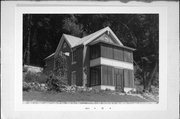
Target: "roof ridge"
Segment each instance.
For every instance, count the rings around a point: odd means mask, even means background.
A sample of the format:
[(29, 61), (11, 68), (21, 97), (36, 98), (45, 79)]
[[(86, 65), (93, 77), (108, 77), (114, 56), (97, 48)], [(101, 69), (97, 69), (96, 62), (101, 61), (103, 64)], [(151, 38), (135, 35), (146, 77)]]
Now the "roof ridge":
[(69, 36), (81, 39), (82, 38), (72, 35), (63, 33), (63, 35)]
[(93, 37), (93, 36), (106, 29), (108, 30), (111, 29), (107, 26), (108, 27), (105, 27), (97, 31), (90, 34), (86, 36), (81, 38), (81, 40), (76, 44), (78, 45), (82, 44), (88, 40), (89, 39)]
[(105, 29), (106, 29), (110, 28), (108, 26), (101, 29), (90, 34), (86, 36), (82, 37), (82, 39), (91, 35), (101, 31)]

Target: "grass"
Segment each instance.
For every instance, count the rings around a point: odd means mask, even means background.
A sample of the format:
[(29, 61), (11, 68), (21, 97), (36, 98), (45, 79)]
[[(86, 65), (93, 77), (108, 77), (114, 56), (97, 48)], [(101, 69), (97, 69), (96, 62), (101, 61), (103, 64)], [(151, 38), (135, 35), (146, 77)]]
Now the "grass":
[(111, 92), (111, 93), (107, 91), (93, 92), (73, 92), (75, 93), (69, 92), (59, 92), (61, 93), (53, 92), (44, 92), (33, 91), (29, 92), (23, 92), (23, 101), (28, 101), (45, 102), (67, 102), (65, 103), (72, 102), (84, 102), (82, 103), (91, 102), (150, 102), (144, 99), (139, 97), (140, 96), (126, 95), (121, 95), (115, 94)]

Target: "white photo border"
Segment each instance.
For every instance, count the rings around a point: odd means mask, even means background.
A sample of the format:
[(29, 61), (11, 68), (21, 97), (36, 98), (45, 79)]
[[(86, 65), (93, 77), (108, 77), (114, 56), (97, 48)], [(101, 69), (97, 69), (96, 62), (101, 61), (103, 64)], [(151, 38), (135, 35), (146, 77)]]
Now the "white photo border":
[[(162, 111), (167, 109), (167, 8), (165, 7), (129, 7), (123, 6), (125, 7), (113, 6), (75, 6), (71, 5), (63, 6), (65, 5), (55, 6), (26, 6), (26, 7), (19, 5), (15, 8), (15, 48), (14, 52), (15, 54), (15, 81), (14, 85), (15, 87), (14, 91), (15, 105), (15, 110), (20, 111)], [(147, 104), (149, 103), (140, 104), (136, 103), (132, 104), (24, 104), (22, 98), (22, 62), (22, 49), (23, 24), (22, 22), (23, 18), (23, 14), (92, 14), (90, 13), (101, 14), (159, 14), (159, 103), (157, 104)]]

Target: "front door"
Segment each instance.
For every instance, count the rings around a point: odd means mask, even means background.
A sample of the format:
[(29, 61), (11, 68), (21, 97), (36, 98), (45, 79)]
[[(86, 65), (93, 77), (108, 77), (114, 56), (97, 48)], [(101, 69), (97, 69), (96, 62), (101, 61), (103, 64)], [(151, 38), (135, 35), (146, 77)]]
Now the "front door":
[(123, 91), (124, 87), (123, 86), (123, 69), (116, 69), (115, 67), (114, 74), (114, 79), (116, 91), (117, 90)]

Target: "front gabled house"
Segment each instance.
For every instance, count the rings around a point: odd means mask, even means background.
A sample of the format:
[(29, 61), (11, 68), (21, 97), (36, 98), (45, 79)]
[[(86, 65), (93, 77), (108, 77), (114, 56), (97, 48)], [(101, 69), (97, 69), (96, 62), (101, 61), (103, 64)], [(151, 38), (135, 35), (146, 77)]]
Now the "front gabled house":
[(85, 86), (105, 90), (103, 89), (117, 90), (128, 91), (134, 88), (134, 84), (133, 61), (133, 53), (134, 49), (129, 47), (124, 46), (110, 28), (106, 27), (96, 32), (82, 38), (79, 38), (74, 36), (63, 34), (57, 47), (56, 51), (52, 54), (44, 59), (46, 64), (44, 68), (45, 72), (49, 72), (53, 70), (56, 66), (55, 60), (59, 54), (65, 54), (67, 61), (67, 76), (66, 78), (69, 85)]

